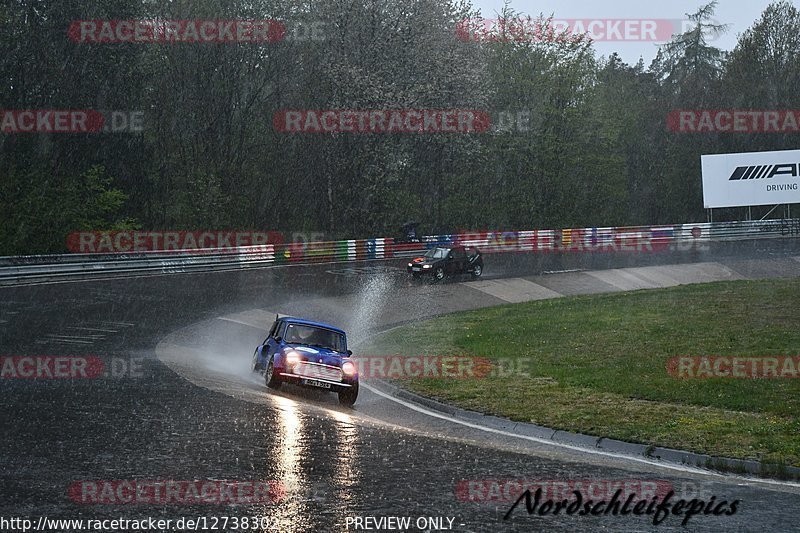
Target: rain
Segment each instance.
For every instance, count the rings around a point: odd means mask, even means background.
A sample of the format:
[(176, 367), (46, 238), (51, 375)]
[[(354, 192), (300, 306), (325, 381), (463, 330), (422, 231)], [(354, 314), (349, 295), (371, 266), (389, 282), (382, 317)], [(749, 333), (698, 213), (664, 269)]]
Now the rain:
[(800, 317), (800, 91), (800, 10), (792, 0), (680, 0), (660, 6), (633, 2), (454, 0), (257, 1), (9, 0), (0, 5), (0, 489), (0, 531), (646, 531), (798, 531), (793, 511), (800, 502)]

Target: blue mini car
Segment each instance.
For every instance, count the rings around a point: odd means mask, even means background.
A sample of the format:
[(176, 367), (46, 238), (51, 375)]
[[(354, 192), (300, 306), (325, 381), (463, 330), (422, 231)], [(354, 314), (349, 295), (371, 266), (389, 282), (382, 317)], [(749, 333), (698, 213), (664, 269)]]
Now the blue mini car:
[(328, 390), (338, 393), (339, 401), (342, 405), (351, 406), (355, 403), (359, 388), (358, 367), (351, 359), (352, 353), (347, 347), (346, 333), (342, 329), (326, 324), (297, 318), (277, 316), (264, 342), (255, 349), (251, 367), (252, 371), (263, 373), (266, 385), (276, 390), (285, 382), (302, 386)]

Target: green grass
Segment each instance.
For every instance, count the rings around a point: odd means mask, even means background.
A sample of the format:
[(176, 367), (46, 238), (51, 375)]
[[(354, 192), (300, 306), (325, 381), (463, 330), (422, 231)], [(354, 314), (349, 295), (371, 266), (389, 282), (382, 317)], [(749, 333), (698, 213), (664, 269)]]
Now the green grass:
[(479, 379), (420, 379), (404, 381), (399, 384), (415, 392), (469, 409), (559, 429), (734, 458), (750, 458), (800, 467), (800, 379), (673, 379), (664, 368), (668, 359), (675, 356), (731, 356), (800, 355), (800, 279), (763, 281), (725, 282), (607, 295), (575, 297), (511, 305), (454, 314), (392, 330), (371, 340), (360, 353), (418, 355), (459, 354), (506, 360), (522, 359), (529, 373)]

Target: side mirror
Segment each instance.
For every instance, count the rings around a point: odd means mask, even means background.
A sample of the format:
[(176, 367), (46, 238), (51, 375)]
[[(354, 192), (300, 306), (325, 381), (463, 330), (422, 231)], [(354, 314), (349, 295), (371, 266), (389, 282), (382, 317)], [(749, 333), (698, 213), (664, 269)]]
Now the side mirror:
[(353, 354), (352, 350), (350, 350), (348, 349), (346, 353), (349, 355), (347, 356), (352, 356)]
[(279, 337), (275, 337), (275, 342), (278, 343), (282, 342), (282, 337), (278, 336)]

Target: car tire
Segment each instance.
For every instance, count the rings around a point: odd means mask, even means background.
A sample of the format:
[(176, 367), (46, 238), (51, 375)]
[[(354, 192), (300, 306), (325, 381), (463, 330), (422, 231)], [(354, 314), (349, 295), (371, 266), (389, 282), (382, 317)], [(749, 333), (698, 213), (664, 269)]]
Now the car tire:
[(359, 388), (358, 383), (355, 383), (351, 388), (338, 392), (338, 396), (340, 405), (348, 407), (352, 407), (357, 399)]
[(444, 280), (445, 276), (445, 273), (443, 267), (437, 267), (434, 271), (432, 277), (433, 282), (435, 283)]
[(281, 381), (275, 373), (274, 368), (273, 359), (271, 358), (267, 366), (267, 368), (264, 374), (265, 382), (266, 386), (273, 389), (279, 389), (281, 385)]
[(471, 274), (473, 278), (477, 278), (481, 277), (482, 273), (482, 265), (478, 264), (476, 264), (473, 269), (471, 273)]
[(258, 362), (258, 349), (256, 349), (253, 356), (251, 364), (251, 371), (254, 372), (258, 372), (262, 370), (261, 366)]

